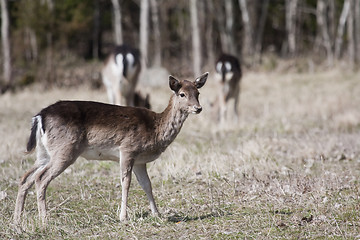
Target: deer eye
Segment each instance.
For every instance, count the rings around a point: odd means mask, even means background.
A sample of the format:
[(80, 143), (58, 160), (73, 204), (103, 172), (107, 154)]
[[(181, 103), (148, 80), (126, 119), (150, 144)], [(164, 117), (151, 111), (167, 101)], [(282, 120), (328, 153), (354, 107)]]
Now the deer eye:
[(185, 97), (185, 94), (183, 93), (178, 94), (181, 96), (179, 97)]

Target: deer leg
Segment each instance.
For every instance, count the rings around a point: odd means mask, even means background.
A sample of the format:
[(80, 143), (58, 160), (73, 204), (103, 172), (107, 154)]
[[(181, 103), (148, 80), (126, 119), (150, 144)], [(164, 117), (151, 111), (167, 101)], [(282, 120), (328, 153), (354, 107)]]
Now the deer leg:
[(115, 89), (113, 89), (115, 97), (115, 104), (117, 105), (121, 105), (122, 103), (122, 102), (121, 85), (120, 87), (121, 83), (121, 81), (123, 81), (122, 77), (121, 79), (118, 79), (115, 83), (113, 87)]
[(106, 89), (109, 101), (111, 104), (115, 104), (115, 97), (113, 91), (114, 90), (110, 87), (106, 87)]
[(46, 223), (46, 189), (49, 183), (49, 181), (45, 186), (44, 184), (45, 182), (43, 181), (47, 178), (49, 167), (50, 166), (46, 166), (43, 170), (38, 173), (35, 178), (35, 185), (37, 196), (37, 201), (38, 207), (39, 217), (41, 220), (43, 225), (47, 224)]
[(19, 188), (16, 201), (14, 213), (14, 222), (15, 226), (20, 224), (21, 215), (23, 211), (24, 207), (25, 200), (29, 189), (32, 187), (35, 181), (34, 178), (34, 172), (35, 172), (40, 168), (37, 166), (33, 166), (30, 170), (26, 172), (20, 181), (19, 186)]
[(221, 124), (225, 123), (225, 122), (227, 111), (226, 101), (224, 96), (222, 96), (221, 98), (220, 96), (220, 101), (219, 116), (220, 122)]
[(155, 203), (152, 192), (152, 189), (151, 182), (148, 175), (146, 167), (146, 164), (142, 164), (138, 165), (134, 165), (134, 166), (133, 170), (136, 176), (138, 181), (142, 188), (145, 192), (150, 203), (150, 208), (152, 212), (153, 216), (158, 216), (159, 214), (158, 210)]
[(239, 97), (239, 93), (236, 93), (234, 100), (234, 111), (236, 120), (238, 123), (239, 117), (238, 109)]
[(127, 154), (121, 153), (120, 154), (120, 166), (121, 176), (122, 196), (121, 206), (120, 217), (120, 221), (125, 221), (127, 218), (127, 206), (128, 194), (130, 186), (131, 180), (131, 174), (133, 166), (134, 160), (128, 157)]
[[(46, 207), (46, 192), (47, 188), (51, 181), (61, 174), (68, 166), (75, 162), (77, 156), (73, 156), (63, 159), (65, 160), (52, 157), (52, 161), (49, 162), (42, 171), (39, 172), (35, 177), (35, 184), (37, 195), (37, 200), (38, 206), (39, 216), (44, 226), (46, 223), (47, 212)], [(67, 154), (63, 154), (63, 156), (70, 156)]]
[(106, 73), (102, 72), (102, 76), (104, 85), (105, 85), (108, 97), (109, 103), (114, 104), (115, 102), (115, 98), (112, 84), (110, 83), (112, 82), (111, 79), (108, 78)]
[(128, 95), (126, 101), (127, 101), (126, 105), (127, 103), (127, 106), (135, 106), (134, 101), (134, 97), (135, 93), (134, 95), (134, 90), (131, 90)]

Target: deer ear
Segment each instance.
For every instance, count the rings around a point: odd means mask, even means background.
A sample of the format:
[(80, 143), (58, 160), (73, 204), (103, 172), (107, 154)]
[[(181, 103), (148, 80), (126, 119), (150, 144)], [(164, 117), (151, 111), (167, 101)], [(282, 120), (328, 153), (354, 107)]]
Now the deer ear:
[(179, 80), (178, 80), (174, 77), (170, 75), (169, 78), (169, 83), (170, 89), (177, 93), (180, 89), (181, 88), (181, 84)]
[(210, 73), (207, 72), (203, 74), (197, 78), (196, 78), (194, 82), (196, 87), (199, 88), (200, 88), (205, 84), (208, 77), (208, 74)]

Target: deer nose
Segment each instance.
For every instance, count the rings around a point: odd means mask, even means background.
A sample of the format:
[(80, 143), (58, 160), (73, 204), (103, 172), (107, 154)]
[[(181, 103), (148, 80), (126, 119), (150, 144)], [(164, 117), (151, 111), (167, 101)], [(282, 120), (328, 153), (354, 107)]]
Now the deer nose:
[(194, 106), (195, 110), (195, 113), (198, 114), (202, 111), (202, 107), (200, 106)]

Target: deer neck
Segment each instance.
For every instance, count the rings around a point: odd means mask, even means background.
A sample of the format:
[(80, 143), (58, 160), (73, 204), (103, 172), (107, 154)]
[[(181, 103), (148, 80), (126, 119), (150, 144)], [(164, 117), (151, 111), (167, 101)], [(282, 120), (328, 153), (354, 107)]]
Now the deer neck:
[(188, 116), (189, 114), (188, 112), (180, 110), (178, 104), (174, 99), (174, 94), (170, 99), (169, 103), (167, 107), (160, 115), (159, 127), (158, 136), (158, 142), (162, 143), (166, 145), (170, 144), (175, 138), (180, 131), (184, 122)]

